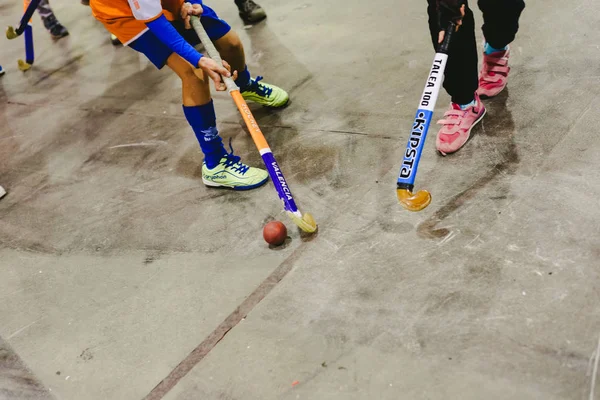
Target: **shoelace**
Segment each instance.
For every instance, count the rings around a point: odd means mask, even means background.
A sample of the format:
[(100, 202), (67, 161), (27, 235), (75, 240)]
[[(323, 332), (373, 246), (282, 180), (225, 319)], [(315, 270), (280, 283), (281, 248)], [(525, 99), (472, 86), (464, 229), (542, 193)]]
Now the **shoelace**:
[(254, 79), (251, 79), (251, 82), (246, 91), (250, 91), (254, 92), (263, 97), (269, 97), (274, 89), (268, 87), (261, 83), (260, 82), (263, 78), (262, 76), (258, 76)]
[(232, 139), (230, 138), (229, 142), (230, 152), (223, 156), (226, 158), (225, 165), (226, 168), (230, 168), (239, 173), (243, 175), (248, 171), (249, 167), (241, 162), (241, 157), (235, 155), (232, 146)]

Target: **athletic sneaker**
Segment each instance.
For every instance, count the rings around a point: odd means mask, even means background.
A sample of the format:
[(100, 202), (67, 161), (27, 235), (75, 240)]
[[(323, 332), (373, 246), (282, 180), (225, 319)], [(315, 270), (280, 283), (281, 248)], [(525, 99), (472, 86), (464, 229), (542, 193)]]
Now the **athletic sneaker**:
[(2, 67), (1, 65), (0, 68), (0, 76), (4, 75), (5, 73), (5, 72)]
[(276, 108), (286, 106), (289, 100), (289, 96), (287, 92), (279, 87), (262, 82), (263, 77), (259, 76), (255, 79), (251, 77), (250, 83), (241, 93), (244, 99), (248, 101), (252, 101), (265, 106)]
[(485, 107), (481, 101), (479, 96), (476, 92), (475, 97), (475, 105), (470, 106), (463, 110), (458, 104), (451, 103), (449, 110), (444, 114), (444, 118), (437, 123), (443, 126), (438, 133), (436, 141), (436, 147), (439, 152), (444, 155), (458, 151), (468, 140), (472, 129), (482, 119), (486, 112)]
[(6, 194), (7, 193), (5, 189), (1, 186), (0, 187), (0, 199), (4, 197)]
[(209, 169), (205, 163), (202, 165), (202, 179), (204, 184), (211, 187), (225, 187), (237, 190), (248, 190), (256, 188), (266, 183), (268, 179), (268, 174), (265, 170), (248, 166), (242, 163), (240, 157), (234, 155), (233, 152), (228, 153), (221, 159), (219, 164), (214, 169)]
[(262, 7), (251, 0), (237, 0), (236, 3), (238, 7), (240, 17), (247, 23), (255, 23), (259, 22), (263, 20), (267, 17), (266, 13)]
[(44, 26), (49, 32), (53, 40), (58, 40), (69, 35), (68, 30), (62, 25), (61, 25), (53, 14), (52, 14), (44, 18), (43, 19)]
[(115, 46), (117, 46), (121, 45), (121, 43), (119, 39), (118, 39), (116, 35), (112, 34), (110, 34), (111, 43)]
[(506, 87), (508, 75), (510, 71), (508, 64), (510, 53), (510, 49), (483, 55), (483, 64), (479, 79), (479, 85), (478, 94), (483, 98), (489, 98), (497, 95)]
[(68, 31), (64, 26), (59, 23), (58, 22), (50, 31), (51, 36), (54, 40), (58, 40), (69, 35)]

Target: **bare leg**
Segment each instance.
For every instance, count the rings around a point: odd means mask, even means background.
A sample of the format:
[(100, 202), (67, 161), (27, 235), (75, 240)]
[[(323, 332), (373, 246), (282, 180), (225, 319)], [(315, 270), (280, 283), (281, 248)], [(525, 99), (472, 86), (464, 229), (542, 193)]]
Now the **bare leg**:
[(246, 67), (244, 48), (237, 33), (232, 30), (214, 42), (215, 46), (223, 59), (229, 63), (233, 71), (238, 71), (238, 74), (244, 71)]
[(167, 60), (167, 65), (179, 76), (182, 81), (182, 101), (184, 106), (194, 106), (203, 105), (209, 103), (211, 98), (208, 82), (209, 78), (202, 70), (198, 70), (181, 57), (174, 52)]

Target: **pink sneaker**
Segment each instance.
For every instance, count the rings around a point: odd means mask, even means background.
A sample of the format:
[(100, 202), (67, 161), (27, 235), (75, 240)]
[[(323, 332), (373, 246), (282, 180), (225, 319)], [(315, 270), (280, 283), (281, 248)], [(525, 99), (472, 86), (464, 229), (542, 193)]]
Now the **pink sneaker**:
[(476, 124), (482, 119), (486, 112), (486, 110), (477, 92), (475, 95), (475, 105), (469, 107), (463, 111), (458, 104), (451, 103), (450, 108), (444, 115), (444, 118), (437, 123), (443, 126), (438, 133), (436, 141), (436, 147), (439, 152), (444, 155), (458, 151), (469, 139), (471, 131)]
[(508, 64), (510, 49), (503, 51), (495, 52), (489, 55), (484, 53), (483, 58), (483, 64), (479, 79), (479, 85), (478, 94), (483, 98), (493, 97), (497, 95), (506, 87), (508, 75), (510, 71)]

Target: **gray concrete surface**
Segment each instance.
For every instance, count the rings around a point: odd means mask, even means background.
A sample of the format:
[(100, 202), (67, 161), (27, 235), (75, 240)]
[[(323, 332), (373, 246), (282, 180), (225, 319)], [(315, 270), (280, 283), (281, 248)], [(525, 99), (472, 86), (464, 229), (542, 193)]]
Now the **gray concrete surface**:
[[(513, 46), (512, 73), (507, 92), (487, 102), (489, 114), (466, 147), (452, 157), (438, 157), (429, 138), (417, 182), (434, 194), (432, 206), (415, 215), (402, 210), (395, 199), (394, 182), (412, 118), (432, 56), (422, 0), (296, 2), (261, 0), (269, 15), (267, 23), (244, 29), (232, 3), (212, 4), (239, 31), (246, 46), (251, 70), (290, 90), (293, 103), (282, 111), (252, 107), (303, 208), (314, 214), (321, 227), (315, 238), (302, 237), (287, 221), (291, 239), (285, 249), (271, 250), (261, 240), (261, 226), (270, 218), (284, 218), (271, 186), (241, 194), (208, 189), (201, 186), (197, 144), (181, 112), (179, 82), (165, 71), (157, 71), (133, 51), (112, 47), (102, 27), (91, 18), (89, 8), (63, 0), (53, 2), (59, 17), (73, 36), (53, 44), (35, 18), (37, 65), (25, 75), (16, 70), (16, 59), (22, 57), (21, 41), (1, 41), (0, 62), (8, 71), (0, 81), (0, 182), (10, 193), (0, 204), (0, 336), (20, 357), (19, 365), (35, 374), (32, 384), (63, 400), (201, 399), (600, 399), (600, 388), (593, 387), (600, 323), (600, 140), (597, 133), (600, 122), (600, 6), (592, 0), (530, 2), (522, 18), (522, 30)], [(222, 134), (253, 165), (261, 162), (228, 97), (220, 94), (215, 99)], [(17, 21), (21, 6), (0, 0), (2, 26)], [(440, 116), (449, 101), (444, 93), (437, 108)]]
[(44, 386), (32, 373), (8, 344), (0, 338), (0, 398), (5, 399), (44, 400), (52, 400), (51, 391)]

